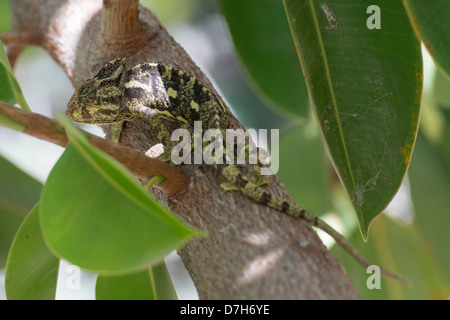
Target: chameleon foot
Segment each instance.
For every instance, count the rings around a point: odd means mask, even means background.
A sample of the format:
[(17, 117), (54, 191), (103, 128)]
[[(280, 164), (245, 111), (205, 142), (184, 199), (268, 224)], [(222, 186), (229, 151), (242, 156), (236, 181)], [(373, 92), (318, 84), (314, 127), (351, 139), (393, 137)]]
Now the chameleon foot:
[(240, 190), (237, 186), (230, 182), (224, 182), (220, 184), (221, 189), (225, 192), (231, 191), (235, 191)]

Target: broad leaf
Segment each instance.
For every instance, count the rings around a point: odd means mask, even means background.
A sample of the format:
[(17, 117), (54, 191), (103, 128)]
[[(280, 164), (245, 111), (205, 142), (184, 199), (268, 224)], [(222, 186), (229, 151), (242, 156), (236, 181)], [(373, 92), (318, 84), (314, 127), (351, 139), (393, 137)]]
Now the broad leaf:
[(419, 117), (422, 86), (422, 64), (420, 46), (412, 30), (401, 2), (397, 1), (377, 1), (381, 12), (381, 29), (369, 29), (371, 14), (366, 13), (372, 2), (367, 0), (355, 1), (337, 0), (325, 3), (311, 0), (284, 0), (291, 28), (296, 42), (315, 113), (328, 151), (356, 211), (363, 239), (367, 239), (369, 226), (373, 219), (384, 210), (399, 189), (407, 170), (416, 138)]
[(428, 51), (435, 61), (446, 74), (450, 80), (450, 45), (449, 41), (450, 19), (450, 1), (446, 0), (435, 0), (431, 1), (415, 0), (403, 0), (404, 5), (408, 13), (411, 22), (418, 36), (422, 40)]
[(222, 11), (227, 21), (234, 44), (244, 67), (250, 78), (262, 97), (272, 106), (288, 116), (303, 117), (308, 116), (308, 96), (304, 80), (301, 74), (301, 70), (284, 11), (282, 1), (264, 0), (253, 1), (231, 0), (220, 0)]
[(121, 165), (108, 156), (91, 146), (78, 130), (71, 126), (68, 120), (64, 120), (65, 125), (70, 141), (64, 153), (50, 174), (42, 192), (41, 207), (41, 220), (44, 237), (50, 247), (57, 255), (82, 268), (106, 274), (128, 273), (144, 269), (159, 261), (169, 253), (183, 244), (190, 238), (200, 234), (188, 227), (156, 202)]
[(42, 300), (47, 299), (51, 300), (55, 299), (57, 281), (59, 266), (59, 259), (54, 256), (47, 247), (41, 233), (39, 221), (39, 205), (36, 205), (24, 221), (15, 237), (8, 257), (5, 278), (5, 283), (7, 298), (13, 300)]
[(19, 104), (23, 110), (30, 111), (29, 107), (22, 93), (22, 91), (15, 77), (2, 44), (0, 40), (0, 43), (0, 93), (0, 100), (10, 104)]

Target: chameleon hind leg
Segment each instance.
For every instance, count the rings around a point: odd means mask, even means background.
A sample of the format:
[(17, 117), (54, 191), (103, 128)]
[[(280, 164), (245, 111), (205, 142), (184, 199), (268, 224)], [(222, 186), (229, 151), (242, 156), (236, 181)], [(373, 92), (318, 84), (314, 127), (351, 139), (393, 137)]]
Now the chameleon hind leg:
[[(225, 177), (228, 175), (236, 177), (234, 179), (229, 179), (221, 184), (221, 188), (225, 191), (240, 190), (240, 189), (232, 180), (238, 178), (250, 182), (260, 187), (269, 184), (269, 176), (265, 175), (261, 175), (261, 168), (267, 155), (265, 152), (261, 153), (262, 149), (253, 146), (249, 144), (246, 144), (245, 147), (239, 149), (235, 157), (230, 161), (228, 153), (226, 153), (226, 157), (227, 163), (232, 163), (224, 168), (222, 173)], [(239, 167), (235, 166), (234, 163), (239, 163), (239, 160), (245, 163), (250, 162), (256, 162), (256, 164), (252, 164), (248, 165), (247, 171), (243, 175)]]
[(267, 175), (261, 175), (261, 167), (258, 165), (251, 165), (248, 169), (246, 176), (249, 182), (251, 182), (257, 186), (262, 187), (260, 186), (268, 185), (269, 183), (269, 176)]

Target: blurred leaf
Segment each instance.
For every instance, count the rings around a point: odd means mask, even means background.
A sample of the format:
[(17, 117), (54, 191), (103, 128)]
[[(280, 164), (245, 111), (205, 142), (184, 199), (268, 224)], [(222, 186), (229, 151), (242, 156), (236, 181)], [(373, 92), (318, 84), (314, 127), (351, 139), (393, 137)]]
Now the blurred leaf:
[(319, 125), (329, 153), (356, 211), (363, 239), (367, 239), (370, 223), (391, 201), (404, 179), (415, 141), (420, 111), (420, 103), (422, 88), (422, 66), (420, 46), (410, 26), (402, 4), (397, 1), (378, 1), (382, 14), (382, 29), (371, 29), (366, 26), (370, 15), (365, 12), (372, 2), (367, 0), (356, 1), (336, 0), (328, 4), (310, 0), (284, 0), (286, 9), (302, 63), (303, 69)]
[(177, 296), (172, 283), (170, 275), (164, 262), (141, 272), (120, 276), (99, 276), (96, 283), (96, 299), (99, 300), (176, 300)]
[(308, 113), (308, 95), (296, 54), (285, 13), (281, 1), (265, 0), (252, 1), (230, 0), (221, 0), (222, 11), (226, 19), (237, 51), (245, 69), (262, 97), (266, 99), (270, 105), (290, 116), (301, 117), (306, 117)]
[[(449, 256), (450, 235), (448, 229), (450, 225), (450, 153), (445, 155), (439, 145), (433, 145), (423, 134), (419, 134), (417, 143), (409, 172), (412, 197), (415, 209), (417, 226), (423, 234), (428, 240), (437, 260), (442, 264), (443, 268), (446, 272), (446, 276), (450, 279), (450, 254)], [(450, 130), (447, 124), (447, 132), (443, 139), (447, 144), (450, 139)]]
[(450, 78), (450, 45), (449, 41), (450, 19), (450, 1), (446, 0), (435, 0), (431, 1), (415, 0), (403, 0), (403, 2), (411, 22), (419, 38), (421, 38), (428, 51), (435, 61), (446, 74), (449, 80)]
[(356, 289), (363, 299), (446, 299), (450, 293), (448, 278), (444, 275), (442, 268), (431, 251), (427, 241), (415, 227), (400, 225), (382, 214), (373, 224), (373, 235), (367, 243), (362, 242), (357, 231), (349, 238), (354, 245), (367, 259), (380, 267), (405, 275), (413, 282), (411, 288), (398, 281), (381, 276), (381, 288), (370, 290), (367, 286), (367, 281), (371, 273), (369, 273), (351, 258), (338, 246), (333, 247), (332, 252), (343, 264)]
[(141, 270), (159, 261), (166, 255), (200, 232), (190, 229), (153, 199), (121, 165), (111, 158), (89, 144), (80, 131), (74, 128), (67, 119), (61, 117), (70, 138), (68, 146), (50, 174), (42, 192), (41, 205), (41, 222), (43, 234), (49, 246), (57, 255), (82, 268), (106, 274), (121, 274)]
[(443, 74), (443, 73), (438, 70), (434, 73), (434, 75), (432, 93), (432, 95), (434, 98), (439, 107), (449, 109), (450, 111), (450, 80), (446, 78)]
[(4, 158), (0, 156), (0, 268), (4, 267), (6, 262), (6, 258), (12, 241), (24, 217), (38, 201), (42, 185), (38, 182), (20, 170)]
[(280, 179), (294, 200), (301, 206), (319, 215), (328, 211), (328, 205), (327, 201), (328, 197), (327, 164), (322, 143), (316, 125), (308, 124), (303, 126), (298, 126), (282, 134), (280, 140), (280, 153), (279, 158), (281, 162), (277, 175)]
[(0, 100), (10, 104), (19, 104), (24, 111), (31, 111), (22, 93), (20, 86), (15, 77), (5, 52), (1, 40), (0, 43), (0, 93)]
[(8, 1), (4, 0), (0, 0), (0, 33), (8, 32), (10, 30), (11, 26), (11, 14), (10, 5)]
[(140, 4), (148, 9), (157, 16), (160, 21), (164, 24), (168, 24), (172, 23), (176, 24), (194, 22), (201, 15), (214, 10), (215, 2), (208, 0), (167, 0), (163, 1), (155, 0), (140, 0)]
[(59, 260), (50, 251), (47, 247), (42, 236), (39, 223), (39, 205), (36, 205), (24, 221), (14, 239), (8, 258), (5, 277), (5, 283), (7, 298), (11, 300), (51, 300), (55, 299), (57, 281), (59, 266)]

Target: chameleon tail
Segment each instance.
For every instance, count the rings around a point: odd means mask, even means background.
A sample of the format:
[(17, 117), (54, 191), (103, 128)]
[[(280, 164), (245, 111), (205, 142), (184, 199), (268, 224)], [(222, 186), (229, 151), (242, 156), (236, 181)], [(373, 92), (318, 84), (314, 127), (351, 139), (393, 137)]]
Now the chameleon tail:
[[(222, 172), (225, 177), (233, 184), (245, 195), (252, 200), (282, 212), (295, 218), (303, 220), (312, 225), (322, 230), (328, 234), (361, 265), (366, 268), (372, 264), (362, 256), (359, 252), (347, 239), (328, 224), (317, 216), (294, 203), (290, 203), (280, 197), (276, 196), (260, 187), (241, 174), (235, 167), (229, 166), (225, 166)], [(409, 286), (411, 286), (411, 281), (407, 278), (405, 276), (394, 273), (384, 269), (380, 268), (382, 274), (389, 277), (403, 282)]]

